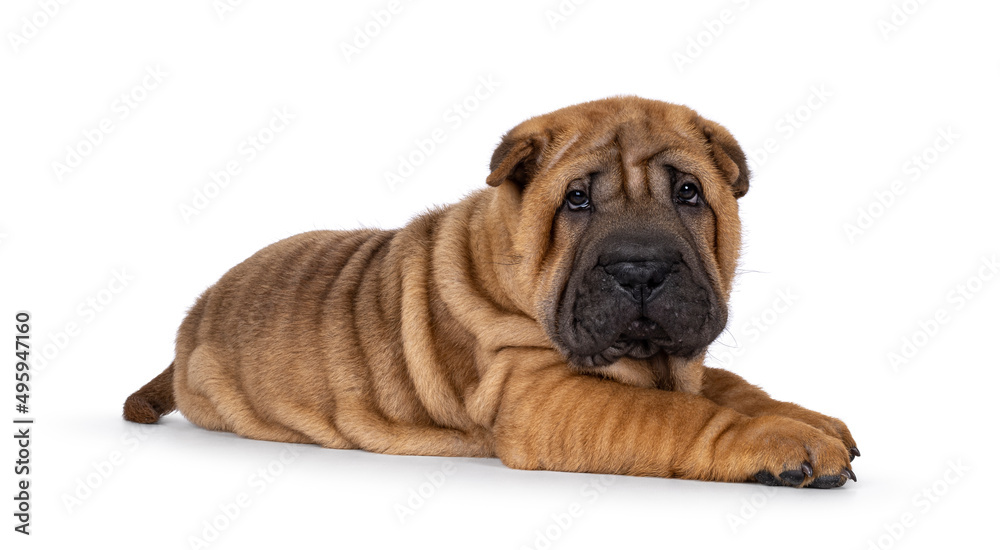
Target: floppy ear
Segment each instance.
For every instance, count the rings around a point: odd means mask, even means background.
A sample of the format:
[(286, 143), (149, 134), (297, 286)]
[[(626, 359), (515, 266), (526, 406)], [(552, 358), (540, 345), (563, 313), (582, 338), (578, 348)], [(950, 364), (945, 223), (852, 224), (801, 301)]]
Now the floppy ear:
[(488, 185), (495, 187), (509, 180), (514, 182), (523, 189), (534, 175), (537, 170), (537, 161), (544, 144), (537, 136), (517, 137), (512, 136), (513, 131), (506, 134), (494, 152), (490, 164), (491, 171), (486, 180)]
[(705, 135), (715, 162), (729, 183), (736, 198), (740, 198), (747, 193), (749, 186), (750, 173), (745, 155), (736, 140), (729, 131), (717, 123), (702, 118), (702, 129)]

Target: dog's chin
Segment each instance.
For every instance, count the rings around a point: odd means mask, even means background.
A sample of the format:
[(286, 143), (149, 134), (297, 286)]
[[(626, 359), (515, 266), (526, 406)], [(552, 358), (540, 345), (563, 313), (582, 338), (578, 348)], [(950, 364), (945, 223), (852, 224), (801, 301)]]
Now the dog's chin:
[[(592, 368), (610, 365), (624, 357), (642, 360), (647, 359), (661, 352), (665, 352), (669, 355), (678, 355), (678, 349), (667, 339), (635, 339), (623, 338), (616, 341), (611, 345), (597, 353), (587, 354), (569, 352), (568, 359), (570, 364), (580, 368)], [(692, 354), (694, 350), (680, 354), (685, 356)]]
[(632, 347), (626, 354), (626, 356), (638, 359), (645, 359), (650, 357), (661, 351), (662, 347), (658, 344), (650, 340), (640, 340), (626, 343)]
[(648, 359), (658, 354), (680, 357), (692, 357), (705, 350), (712, 339), (705, 338), (708, 334), (700, 334), (710, 319), (703, 319), (699, 328), (693, 330), (687, 327), (673, 327), (673, 330), (667, 330), (657, 323), (643, 316), (624, 324), (616, 336), (596, 337), (592, 334), (585, 340), (574, 334), (572, 339), (562, 339), (565, 344), (572, 342), (577, 345), (566, 345), (564, 349), (569, 363), (579, 368), (588, 369), (610, 365), (623, 358), (642, 360)]
[(583, 369), (589, 369), (608, 366), (625, 357), (640, 360), (648, 359), (658, 354), (687, 358), (696, 356), (708, 347), (708, 343), (694, 342), (684, 344), (674, 341), (669, 337), (665, 337), (641, 339), (623, 337), (596, 353), (575, 353), (571, 350), (566, 354), (570, 365)]

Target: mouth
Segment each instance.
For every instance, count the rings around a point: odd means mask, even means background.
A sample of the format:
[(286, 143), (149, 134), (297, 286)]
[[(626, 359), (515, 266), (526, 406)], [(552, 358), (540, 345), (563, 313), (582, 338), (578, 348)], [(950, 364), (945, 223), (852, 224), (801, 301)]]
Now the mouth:
[[(661, 352), (671, 355), (685, 357), (693, 356), (704, 349), (705, 345), (700, 338), (686, 338), (682, 336), (672, 335), (657, 322), (642, 315), (627, 324), (625, 328), (612, 343), (599, 351), (591, 354), (571, 354), (570, 361), (582, 367), (600, 367), (609, 365), (624, 357), (639, 359), (647, 359)], [(705, 317), (702, 324), (709, 323), (709, 318)]]
[(637, 359), (647, 359), (669, 346), (669, 338), (666, 346), (662, 343), (655, 340), (637, 340), (624, 338), (616, 341), (610, 346), (601, 352), (587, 356), (579, 356), (571, 358), (571, 361), (583, 367), (600, 367), (609, 365), (623, 357), (629, 357)]
[(628, 323), (625, 330), (620, 336), (619, 339), (639, 341), (667, 337), (666, 333), (657, 322), (644, 316), (640, 317)]
[[(607, 264), (615, 267), (609, 271), (604, 262), (581, 271), (562, 289), (551, 334), (570, 364), (583, 368), (592, 368), (610, 365), (625, 357), (640, 360), (648, 359), (658, 354), (688, 358), (703, 352), (724, 327), (726, 313), (718, 306), (711, 288), (697, 271), (687, 267), (688, 263), (674, 260), (672, 271), (666, 272), (662, 280), (646, 278), (642, 262), (631, 261)], [(619, 269), (623, 264), (631, 269)]]
[(625, 356), (637, 359), (645, 359), (653, 356), (662, 350), (672, 348), (674, 341), (658, 323), (645, 317), (641, 317), (628, 323), (625, 330), (615, 339), (613, 343), (597, 353), (575, 358), (581, 366), (592, 367), (606, 366)]
[(623, 355), (639, 359), (644, 359), (652, 356), (665, 348), (671, 347), (674, 341), (657, 322), (644, 316), (642, 316), (628, 323), (626, 329), (617, 339), (615, 345), (620, 345)]

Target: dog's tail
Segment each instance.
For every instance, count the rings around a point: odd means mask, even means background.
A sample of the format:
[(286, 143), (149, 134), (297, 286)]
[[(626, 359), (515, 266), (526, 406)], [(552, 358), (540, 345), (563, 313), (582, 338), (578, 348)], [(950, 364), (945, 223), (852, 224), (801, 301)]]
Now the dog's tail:
[(132, 422), (148, 424), (155, 423), (160, 417), (173, 411), (176, 407), (174, 396), (173, 383), (174, 364), (172, 363), (168, 368), (126, 399), (123, 409), (123, 415), (125, 419)]

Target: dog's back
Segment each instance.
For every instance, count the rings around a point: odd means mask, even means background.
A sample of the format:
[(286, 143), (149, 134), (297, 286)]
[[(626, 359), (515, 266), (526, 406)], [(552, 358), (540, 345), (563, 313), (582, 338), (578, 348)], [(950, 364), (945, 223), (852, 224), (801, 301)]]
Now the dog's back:
[[(355, 448), (400, 454), (490, 455), (487, 435), (472, 422), (461, 406), (460, 390), (476, 378), (470, 346), (454, 345), (465, 337), (437, 296), (429, 295), (433, 253), (432, 234), (450, 209), (427, 213), (400, 230), (316, 231), (298, 235), (269, 245), (229, 271), (200, 297), (178, 330), (175, 361), (155, 379), (127, 399), (124, 409), (125, 419), (149, 424), (176, 408), (197, 425), (256, 439), (320, 444), (331, 448)], [(420, 398), (428, 393), (437, 395), (431, 404)], [(442, 362), (454, 363), (457, 368), (441, 369)]]

